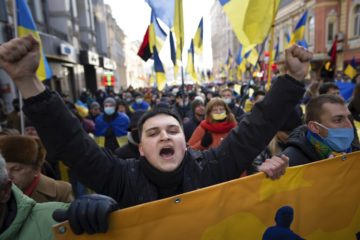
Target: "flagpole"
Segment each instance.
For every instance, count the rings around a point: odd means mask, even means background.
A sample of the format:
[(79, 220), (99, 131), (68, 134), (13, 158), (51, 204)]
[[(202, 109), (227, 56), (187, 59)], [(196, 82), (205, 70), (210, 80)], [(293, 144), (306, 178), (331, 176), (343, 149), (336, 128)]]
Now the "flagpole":
[[(20, 112), (19, 110), (20, 116), (20, 120), (21, 134), (24, 135), (24, 124), (25, 126), (24, 118), (24, 114), (22, 109), (23, 107), (23, 101), (22, 96), (19, 90), (18, 91), (19, 100), (19, 104)], [(17, 14), (17, 7), (16, 0), (13, 0), (13, 14), (14, 32), (14, 38), (17, 38), (18, 36), (17, 27), (18, 29)]]
[(269, 45), (269, 60), (267, 72), (268, 75), (267, 82), (265, 89), (268, 91), (270, 89), (271, 79), (271, 67), (274, 43), (274, 30), (275, 26), (276, 10), (276, 1), (274, 0), (273, 3), (273, 16), (271, 30), (271, 36)]

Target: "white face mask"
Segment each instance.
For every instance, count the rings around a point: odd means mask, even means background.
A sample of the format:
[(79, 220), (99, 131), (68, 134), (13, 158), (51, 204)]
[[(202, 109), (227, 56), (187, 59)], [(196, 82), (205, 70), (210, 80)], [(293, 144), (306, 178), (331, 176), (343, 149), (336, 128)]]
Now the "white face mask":
[(223, 99), (226, 104), (230, 104), (232, 100), (231, 98), (225, 98)]
[(115, 107), (105, 107), (104, 109), (104, 113), (108, 115), (110, 115), (114, 114), (115, 110)]
[(135, 100), (137, 104), (141, 104), (143, 101), (143, 99), (142, 98), (138, 98)]

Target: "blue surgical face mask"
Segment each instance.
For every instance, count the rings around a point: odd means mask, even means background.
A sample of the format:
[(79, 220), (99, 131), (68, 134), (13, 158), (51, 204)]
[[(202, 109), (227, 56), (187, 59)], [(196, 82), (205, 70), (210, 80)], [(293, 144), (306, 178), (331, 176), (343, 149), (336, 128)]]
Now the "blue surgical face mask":
[(142, 98), (138, 98), (135, 100), (137, 104), (141, 104), (143, 101), (143, 99)]
[(344, 152), (348, 149), (349, 149), (354, 138), (354, 129), (352, 128), (328, 128), (321, 124), (316, 122), (318, 125), (328, 130), (328, 134), (326, 137), (322, 137), (322, 138), (327, 145), (334, 151), (339, 152)]
[(104, 107), (104, 113), (108, 115), (110, 115), (114, 114), (115, 110), (115, 107)]

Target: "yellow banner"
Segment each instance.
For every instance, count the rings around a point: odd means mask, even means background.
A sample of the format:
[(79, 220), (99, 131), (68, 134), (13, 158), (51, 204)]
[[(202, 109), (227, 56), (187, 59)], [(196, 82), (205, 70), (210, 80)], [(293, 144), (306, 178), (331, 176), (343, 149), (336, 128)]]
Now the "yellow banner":
[(357, 239), (356, 234), (360, 234), (360, 159), (360, 153), (358, 152), (306, 165), (289, 168), (286, 173), (281, 179), (274, 181), (266, 178), (262, 173), (173, 197), (117, 211), (111, 215), (109, 231), (105, 234), (74, 236), (70, 230), (69, 225), (65, 223), (54, 226), (53, 230), (58, 240), (72, 239), (121, 240), (197, 239), (202, 240), (238, 239), (253, 240), (263, 239), (264, 232), (267, 230), (268, 237), (274, 237), (279, 232), (275, 225), (275, 213), (284, 206), (290, 206), (293, 210), (294, 219), (289, 229), (285, 229), (290, 234), (295, 234), (308, 240), (343, 240)]

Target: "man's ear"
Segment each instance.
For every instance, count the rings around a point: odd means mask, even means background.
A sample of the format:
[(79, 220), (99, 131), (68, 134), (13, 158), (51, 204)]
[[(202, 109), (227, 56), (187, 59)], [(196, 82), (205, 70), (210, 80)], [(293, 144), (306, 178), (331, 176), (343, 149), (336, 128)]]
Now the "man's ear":
[(4, 186), (0, 191), (0, 203), (7, 203), (10, 198), (11, 194), (11, 189), (12, 183), (9, 179), (8, 182), (4, 184)]
[(320, 132), (320, 126), (313, 121), (309, 121), (307, 125), (308, 129), (312, 132), (316, 134), (319, 134)]

